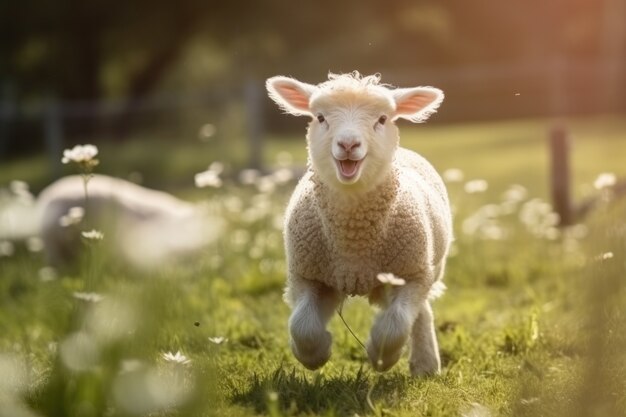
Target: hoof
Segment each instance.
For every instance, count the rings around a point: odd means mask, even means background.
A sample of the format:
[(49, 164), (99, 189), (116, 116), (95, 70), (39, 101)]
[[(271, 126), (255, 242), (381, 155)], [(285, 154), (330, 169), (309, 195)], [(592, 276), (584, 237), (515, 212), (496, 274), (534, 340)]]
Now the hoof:
[(291, 348), (294, 355), (303, 366), (310, 370), (315, 370), (323, 366), (329, 359), (331, 355), (332, 336), (329, 332), (325, 332), (323, 337), (318, 340), (312, 340), (296, 342), (293, 338), (290, 342)]
[(383, 372), (388, 370), (396, 364), (401, 357), (403, 344), (390, 348), (390, 346), (384, 346), (382, 347), (375, 344), (370, 341), (367, 345), (367, 351), (371, 364), (376, 371)]
[(409, 364), (410, 371), (411, 375), (416, 377), (427, 376), (431, 376), (439, 374), (441, 369), (439, 354), (426, 354), (422, 353), (419, 357), (411, 357)]

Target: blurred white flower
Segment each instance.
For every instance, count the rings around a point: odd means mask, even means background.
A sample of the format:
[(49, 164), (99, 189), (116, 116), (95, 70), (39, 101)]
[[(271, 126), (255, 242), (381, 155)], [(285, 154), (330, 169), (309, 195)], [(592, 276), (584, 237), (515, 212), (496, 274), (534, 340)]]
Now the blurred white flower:
[(474, 179), (476, 180), (467, 181), (469, 182), (465, 183), (464, 188), (465, 192), (469, 194), (485, 192), (488, 188), (488, 184), (486, 180), (482, 179)]
[(502, 240), (507, 238), (507, 230), (498, 222), (498, 217), (506, 213), (500, 205), (488, 204), (481, 207), (474, 213), (465, 219), (462, 224), (462, 229), (464, 234), (482, 239), (491, 240)]
[(269, 176), (263, 176), (257, 179), (255, 184), (257, 188), (260, 193), (269, 194), (273, 193), (276, 188), (276, 182), (272, 176), (268, 175)]
[(445, 181), (450, 183), (459, 182), (463, 181), (464, 177), (464, 174), (462, 170), (456, 168), (452, 168), (444, 171), (442, 175)]
[(84, 219), (85, 211), (83, 207), (76, 206), (69, 209), (67, 214), (63, 216), (59, 219), (59, 223), (62, 227), (66, 227), (80, 223)]
[(215, 171), (209, 168), (209, 169), (203, 172), (196, 174), (194, 178), (196, 187), (203, 188), (208, 187), (212, 187), (217, 188), (221, 187), (223, 183), (219, 175), (220, 172)]
[(489, 409), (482, 405), (478, 403), (471, 403), (469, 409), (468, 409), (460, 415), (463, 417), (491, 417), (492, 415)]
[(63, 154), (62, 163), (67, 164), (73, 162), (80, 164), (92, 164), (92, 166), (97, 164), (97, 160), (95, 158), (98, 153), (98, 150), (96, 146), (89, 144), (84, 145), (77, 145), (73, 148), (64, 150)]
[(117, 410), (123, 411), (125, 414), (141, 416), (146, 415), (166, 415), (187, 401), (191, 392), (193, 380), (181, 373), (182, 369), (175, 369), (168, 372), (145, 366), (140, 363), (136, 369), (130, 369), (119, 373), (113, 382), (112, 396)]
[(217, 131), (216, 126), (210, 123), (205, 123), (207, 124), (202, 125), (198, 133), (198, 137), (201, 141), (205, 142), (209, 141), (216, 133)]
[(137, 313), (132, 302), (116, 296), (109, 296), (105, 297), (95, 294), (96, 297), (101, 301), (90, 308), (85, 315), (85, 328), (94, 338), (98, 343), (103, 344), (112, 342), (129, 336), (133, 334), (137, 327), (139, 322)]
[(0, 257), (9, 257), (13, 255), (15, 250), (14, 245), (12, 242), (8, 241), (0, 241)]
[(34, 236), (36, 237), (29, 237), (26, 241), (26, 245), (27, 249), (31, 252), (39, 252), (44, 249), (44, 244), (42, 239), (38, 237)]
[(27, 183), (23, 181), (18, 180), (14, 180), (10, 182), (9, 188), (12, 194), (17, 197), (19, 202), (26, 205), (30, 205), (34, 203), (34, 197), (30, 191)]
[(55, 280), (57, 278), (57, 274), (56, 270), (52, 267), (48, 266), (44, 267), (42, 267), (38, 272), (39, 278), (42, 282), (46, 282)]
[(95, 241), (99, 241), (104, 239), (104, 234), (97, 230), (93, 229), (89, 231), (85, 231), (81, 232), (81, 235), (86, 239)]
[(616, 184), (617, 180), (616, 179), (616, 175), (613, 173), (602, 173), (594, 180), (594, 188), (600, 190), (612, 187)]
[[(28, 388), (28, 368), (23, 360), (18, 356), (11, 354), (0, 353), (0, 375), (3, 375), (0, 379), (0, 399), (8, 400), (7, 396), (17, 396)], [(3, 414), (0, 411), (0, 415), (11, 415), (9, 414)]]
[(611, 251), (603, 253), (602, 253), (593, 258), (595, 259), (593, 260), (600, 261), (605, 261), (613, 258), (614, 256), (613, 252), (609, 252)]
[(75, 291), (77, 292), (73, 292), (73, 294), (74, 298), (85, 301), (90, 302), (96, 303), (101, 301), (105, 298), (103, 296), (97, 293), (91, 292), (81, 292)]
[(84, 371), (92, 368), (99, 362), (100, 356), (100, 351), (97, 344), (87, 332), (81, 331), (72, 334), (60, 343), (59, 349), (61, 358), (66, 367), (74, 371)]
[(294, 177), (292, 170), (287, 168), (282, 168), (277, 170), (272, 174), (272, 178), (273, 178), (276, 184), (282, 185), (287, 183), (293, 179)]
[(135, 372), (141, 370), (145, 368), (145, 364), (140, 360), (136, 359), (125, 359), (121, 361), (120, 366), (120, 373)]
[(528, 197), (528, 190), (524, 186), (517, 184), (513, 184), (504, 192), (503, 197), (504, 201), (515, 202), (520, 202), (524, 200)]
[(220, 336), (221, 337), (209, 337), (208, 339), (210, 342), (215, 344), (218, 345), (228, 342), (228, 339)]
[(406, 284), (406, 281), (403, 279), (395, 276), (394, 274), (390, 273), (379, 273), (377, 276), (377, 280), (382, 283), (384, 284), (388, 284), (392, 286), (402, 286)]
[(255, 183), (260, 176), (261, 175), (259, 170), (253, 169), (245, 169), (240, 172), (239, 176), (239, 180), (242, 184), (247, 185), (251, 185)]
[(553, 240), (560, 236), (560, 232), (556, 227), (559, 223), (560, 219), (558, 214), (554, 212), (552, 206), (548, 203), (538, 198), (535, 198), (524, 203), (519, 213), (519, 219), (526, 227), (529, 232), (537, 237)]
[(189, 359), (179, 351), (178, 351), (174, 354), (170, 352), (162, 353), (162, 358), (168, 362), (184, 365), (189, 365), (187, 364), (191, 363), (191, 359)]

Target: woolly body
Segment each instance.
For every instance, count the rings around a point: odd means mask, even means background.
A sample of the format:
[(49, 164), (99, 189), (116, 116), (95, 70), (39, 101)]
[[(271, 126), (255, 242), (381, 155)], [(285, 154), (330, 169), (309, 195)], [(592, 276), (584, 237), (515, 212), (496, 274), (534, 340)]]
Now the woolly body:
[[(347, 295), (367, 295), (371, 301), (383, 307), (374, 322), (367, 344), (367, 352), (374, 368), (383, 372), (397, 362), (407, 341), (411, 338), (410, 370), (414, 376), (439, 372), (440, 361), (429, 297), (440, 291), (443, 285), (436, 285), (443, 275), (447, 253), (452, 237), (452, 223), (447, 193), (442, 180), (430, 164), (416, 153), (399, 147), (398, 128), (391, 122), (401, 117), (418, 123), (426, 120), (437, 108), (443, 99), (443, 92), (431, 87), (391, 89), (379, 83), (379, 76), (364, 77), (356, 73), (340, 75), (331, 74), (328, 81), (315, 86), (282, 76), (270, 78), (267, 83), (269, 96), (289, 114), (311, 116), (307, 137), (309, 168), (293, 194), (286, 212), (285, 246), (288, 263), (286, 301), (293, 307), (289, 323), (292, 351), (298, 360), (309, 369), (317, 369), (330, 358), (332, 337), (326, 329), (327, 322)], [(380, 273), (392, 273), (404, 280), (405, 286), (390, 288), (376, 279)]]
[(430, 272), (445, 259), (451, 234), (451, 227), (448, 198), (442, 181), (430, 163), (414, 152), (401, 148), (396, 153), (390, 177), (358, 199), (342, 198), (322, 183), (313, 171), (309, 170), (299, 183), (288, 206), (286, 217), (285, 237), (289, 274), (301, 278), (321, 282), (346, 295), (365, 295), (382, 285), (376, 278), (380, 272), (389, 272), (408, 281), (417, 281), (426, 294), (438, 276)]
[[(40, 231), (48, 262), (55, 265), (60, 265), (72, 261), (81, 245), (78, 228), (62, 226), (59, 221), (73, 207), (85, 208), (85, 221), (88, 226), (104, 231), (106, 244), (128, 261), (146, 264), (176, 253), (182, 253), (200, 248), (205, 244), (208, 234), (202, 235), (208, 225), (196, 206), (164, 192), (146, 188), (124, 180), (103, 175), (93, 175), (88, 183), (87, 208), (85, 199), (84, 180), (80, 175), (74, 175), (57, 180), (42, 191), (36, 201), (40, 220)], [(151, 250), (158, 252), (149, 256)]]

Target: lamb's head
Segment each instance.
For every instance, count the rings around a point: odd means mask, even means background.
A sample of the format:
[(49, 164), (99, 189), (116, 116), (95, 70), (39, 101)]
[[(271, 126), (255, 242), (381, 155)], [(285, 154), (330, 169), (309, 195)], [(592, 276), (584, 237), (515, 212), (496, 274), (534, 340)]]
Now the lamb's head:
[(350, 74), (329, 74), (329, 80), (318, 85), (307, 84), (288, 77), (279, 76), (267, 79), (267, 87), (270, 97), (286, 112), (295, 115), (311, 116), (307, 137), (310, 162), (322, 181), (335, 189), (359, 191), (371, 189), (387, 176), (398, 144), (398, 130), (394, 123), (399, 117), (415, 122), (423, 122), (434, 112), (443, 100), (443, 93), (436, 88), (426, 87), (391, 89), (379, 82), (379, 75), (361, 76), (357, 71)]

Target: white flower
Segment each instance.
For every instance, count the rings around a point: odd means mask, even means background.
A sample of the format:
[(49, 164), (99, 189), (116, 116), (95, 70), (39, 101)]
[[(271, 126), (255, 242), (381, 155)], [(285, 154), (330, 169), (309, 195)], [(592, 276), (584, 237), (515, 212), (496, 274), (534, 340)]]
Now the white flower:
[(96, 303), (102, 301), (103, 297), (102, 295), (92, 292), (74, 292), (73, 294), (74, 298), (85, 301), (90, 302)]
[(605, 261), (613, 258), (614, 256), (613, 252), (606, 252), (596, 256), (594, 259), (597, 261)]
[(179, 351), (178, 351), (174, 354), (170, 352), (162, 353), (162, 358), (168, 362), (185, 365), (189, 364), (191, 361), (191, 359), (189, 359)]
[(220, 336), (221, 337), (209, 337), (208, 340), (213, 343), (217, 345), (228, 342), (228, 339)]
[(96, 146), (89, 144), (85, 145), (77, 145), (73, 148), (64, 150), (63, 154), (62, 163), (66, 164), (70, 162), (74, 162), (79, 164), (83, 164), (95, 161), (94, 157), (98, 154), (98, 150)]
[(222, 181), (219, 176), (219, 172), (211, 169), (207, 169), (209, 170), (196, 174), (194, 178), (196, 187), (202, 188), (207, 187), (211, 187), (218, 188), (222, 186)]
[(390, 273), (379, 273), (377, 276), (378, 281), (379, 281), (384, 284), (388, 284), (392, 286), (402, 286), (406, 284), (406, 281), (403, 279), (395, 276), (394, 274)]
[(79, 206), (70, 208), (67, 214), (63, 216), (59, 219), (59, 223), (62, 227), (66, 227), (80, 223), (84, 217), (85, 213), (85, 209)]
[(456, 182), (461, 182), (464, 178), (464, 173), (459, 169), (455, 168), (451, 168), (443, 172), (443, 179), (447, 182), (451, 183)]
[(503, 195), (503, 200), (510, 202), (520, 202), (524, 200), (528, 197), (528, 190), (524, 186), (517, 184), (513, 184), (507, 189)]
[(488, 184), (486, 180), (482, 179), (476, 179), (474, 180), (468, 181), (464, 186), (464, 188), (465, 192), (469, 194), (485, 192), (488, 188)]
[(102, 232), (92, 229), (92, 230), (85, 232), (86, 231), (81, 232), (81, 234), (85, 239), (92, 240), (96, 241), (103, 240), (104, 236)]
[(616, 178), (615, 174), (611, 173), (602, 173), (595, 179), (594, 184), (594, 188), (600, 190), (612, 187), (616, 184)]

